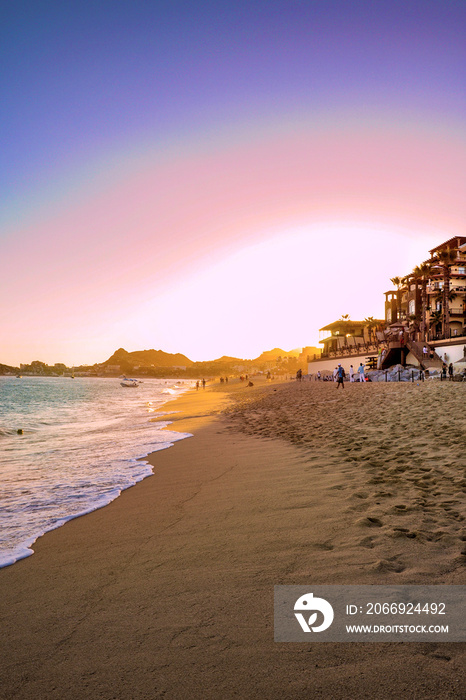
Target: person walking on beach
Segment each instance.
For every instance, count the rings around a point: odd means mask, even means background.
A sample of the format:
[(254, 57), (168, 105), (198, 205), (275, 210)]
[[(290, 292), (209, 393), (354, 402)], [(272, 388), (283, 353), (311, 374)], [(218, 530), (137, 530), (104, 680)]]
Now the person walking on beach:
[(427, 360), (428, 350), (427, 346), (425, 344), (423, 347), (423, 357), (424, 361)]
[(453, 379), (454, 370), (453, 365), (451, 362), (448, 367), (449, 381), (452, 381)]
[(362, 362), (361, 362), (358, 368), (359, 380), (359, 382), (363, 382), (365, 381), (364, 366)]
[(196, 381), (196, 390), (199, 390), (200, 384), (199, 385), (199, 381), (200, 380)]
[(349, 373), (350, 379), (350, 383), (354, 383), (354, 369), (352, 363), (350, 366)]
[(302, 370), (300, 369), (299, 368), (296, 374), (296, 377), (297, 381), (301, 382), (302, 380)]
[(335, 367), (334, 371), (333, 369), (333, 381), (336, 382), (337, 380), (338, 367)]
[(447, 367), (447, 366), (445, 362), (443, 362), (442, 367), (442, 379), (445, 379), (446, 381)]
[(344, 390), (344, 382), (345, 372), (341, 364), (339, 364), (337, 370), (337, 377), (336, 379), (337, 383), (337, 387), (335, 388), (339, 389), (340, 384)]
[(205, 389), (206, 381), (204, 377), (202, 380), (202, 385), (203, 389)]

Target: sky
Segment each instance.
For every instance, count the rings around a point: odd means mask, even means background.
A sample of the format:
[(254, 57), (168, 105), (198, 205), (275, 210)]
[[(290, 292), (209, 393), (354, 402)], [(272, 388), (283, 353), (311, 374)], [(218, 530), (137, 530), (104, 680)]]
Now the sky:
[(197, 361), (228, 355), (250, 359), (275, 346), (286, 350), (319, 343), (319, 329), (347, 313), (354, 320), (383, 316), (384, 292), (391, 289), (390, 277), (405, 275), (426, 258), (430, 249), (455, 235), (464, 235), (466, 216), (466, 4), (460, 0), (242, 0), (185, 2), (181, 0), (104, 0), (94, 3), (25, 0), (15, 3), (0, 1), (0, 363), (16, 365), (34, 360), (78, 366), (104, 361), (120, 346), (129, 351), (153, 348), (182, 353)]

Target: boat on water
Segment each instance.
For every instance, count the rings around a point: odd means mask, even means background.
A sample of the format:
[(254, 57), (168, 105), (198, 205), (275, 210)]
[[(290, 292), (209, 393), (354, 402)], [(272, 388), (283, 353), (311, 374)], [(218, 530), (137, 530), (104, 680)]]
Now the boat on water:
[(123, 387), (128, 387), (126, 388), (133, 387), (137, 387), (139, 384), (138, 380), (124, 377), (120, 384)]

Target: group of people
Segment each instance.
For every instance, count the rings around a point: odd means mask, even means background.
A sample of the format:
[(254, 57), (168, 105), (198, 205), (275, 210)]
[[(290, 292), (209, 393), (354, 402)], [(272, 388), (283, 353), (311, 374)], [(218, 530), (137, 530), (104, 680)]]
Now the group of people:
[[(333, 371), (332, 375), (326, 374), (322, 374), (319, 369), (315, 375), (313, 380), (318, 381), (332, 381), (337, 383), (337, 388), (341, 385), (344, 389), (344, 381), (346, 377), (346, 372), (340, 363)], [(365, 367), (362, 361), (355, 372), (353, 365), (350, 365), (349, 376), (350, 383), (354, 383), (356, 381), (363, 382), (367, 381), (365, 374)], [(299, 369), (296, 376), (297, 381), (302, 381), (302, 373)], [(308, 377), (311, 379), (312, 375)]]
[[(355, 381), (355, 377), (358, 377), (359, 382), (366, 382), (365, 372), (365, 368), (362, 362), (361, 362), (356, 372), (354, 370), (353, 365), (350, 365), (349, 373), (350, 383), (352, 383)], [(340, 363), (333, 371), (333, 381), (337, 383), (337, 390), (341, 384), (344, 389), (344, 381), (346, 374), (344, 369)]]
[(428, 355), (430, 360), (434, 360), (435, 353), (434, 352), (433, 348), (428, 348), (427, 345), (424, 345), (422, 350), (423, 354), (423, 360), (427, 360)]
[(204, 379), (202, 379), (202, 382), (198, 381), (196, 381), (196, 390), (199, 390), (201, 384), (202, 384), (202, 388), (205, 389), (206, 384), (206, 380)]
[(454, 368), (452, 363), (451, 363), (447, 366), (446, 362), (443, 362), (442, 367), (442, 378), (445, 379), (448, 371), (449, 379), (451, 381), (453, 380), (454, 372)]

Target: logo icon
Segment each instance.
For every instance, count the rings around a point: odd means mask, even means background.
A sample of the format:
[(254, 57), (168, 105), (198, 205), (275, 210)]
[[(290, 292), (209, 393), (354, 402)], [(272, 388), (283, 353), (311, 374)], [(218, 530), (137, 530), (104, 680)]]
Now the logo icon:
[[(308, 593), (301, 596), (294, 605), (295, 615), (301, 627), (304, 632), (320, 632), (329, 628), (333, 621), (334, 617), (334, 612), (330, 603), (322, 598), (314, 598), (313, 593)], [(313, 626), (318, 617), (317, 612), (323, 613), (323, 622), (318, 626)], [(295, 611), (311, 612), (307, 622), (303, 614)]]

